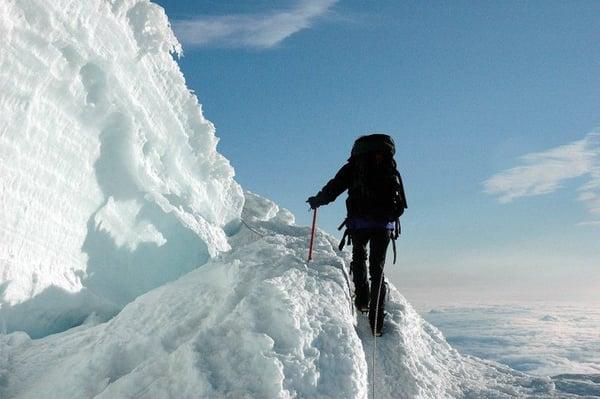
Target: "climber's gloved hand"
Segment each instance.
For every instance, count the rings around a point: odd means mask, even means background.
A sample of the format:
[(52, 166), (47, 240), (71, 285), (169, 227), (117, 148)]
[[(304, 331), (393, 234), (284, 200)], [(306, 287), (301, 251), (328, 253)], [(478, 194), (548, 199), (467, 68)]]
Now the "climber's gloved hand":
[(308, 198), (306, 202), (310, 205), (311, 209), (315, 209), (319, 207), (320, 204), (319, 203), (316, 196), (312, 196)]

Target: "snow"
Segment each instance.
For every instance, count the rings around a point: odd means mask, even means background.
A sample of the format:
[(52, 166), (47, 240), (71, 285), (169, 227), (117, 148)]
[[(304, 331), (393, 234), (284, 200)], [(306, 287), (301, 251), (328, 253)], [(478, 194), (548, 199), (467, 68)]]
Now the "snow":
[(196, 97), (189, 92), (172, 54), (181, 52), (162, 8), (144, 0), (53, 1), (16, 0), (2, 3), (0, 10), (0, 111), (4, 117), (0, 121), (0, 319), (4, 333), (0, 335), (0, 398), (366, 398), (373, 388), (379, 398), (440, 398), (571, 397), (597, 389), (593, 378), (571, 375), (558, 378), (534, 377), (499, 364), (458, 354), (435, 327), (423, 320), (395, 288), (391, 285), (383, 336), (374, 342), (365, 317), (354, 314), (348, 271), (349, 253), (337, 251), (337, 241), (318, 230), (312, 262), (306, 260), (310, 228), (295, 225), (293, 214), (260, 195), (242, 191), (227, 160), (217, 152), (214, 128), (203, 116)]
[[(5, 370), (0, 393), (10, 398), (49, 397), (181, 397), (266, 397), (281, 398), (302, 397), (363, 398), (368, 396), (373, 339), (365, 316), (358, 316), (357, 328), (350, 297), (346, 254), (337, 252), (334, 238), (321, 232), (316, 236), (314, 262), (305, 262), (309, 228), (289, 224), (288, 212), (255, 194), (247, 193), (244, 215), (249, 227), (240, 224), (230, 236), (232, 250), (215, 257), (200, 268), (139, 297), (108, 322), (97, 324), (93, 321), (65, 332), (34, 341), (19, 332), (3, 336), (0, 346), (5, 362), (0, 368)], [(510, 397), (516, 395), (552, 394), (554, 385), (549, 378), (531, 377), (500, 365), (462, 356), (448, 345), (438, 330), (423, 320), (392, 286), (384, 335), (377, 343), (376, 377), (377, 398), (425, 397)]]
[[(94, 310), (106, 320), (137, 296), (198, 267), (211, 257), (230, 248), (223, 228), (238, 218), (244, 201), (241, 189), (233, 178), (234, 172), (228, 161), (216, 151), (217, 140), (213, 125), (203, 117), (197, 98), (189, 92), (172, 54), (182, 52), (162, 8), (147, 1), (122, 0), (73, 2), (20, 0), (1, 3), (0, 18), (0, 147), (0, 313), (7, 331), (25, 330), (35, 338), (79, 324)], [(44, 306), (43, 312), (30, 318), (26, 313)]]

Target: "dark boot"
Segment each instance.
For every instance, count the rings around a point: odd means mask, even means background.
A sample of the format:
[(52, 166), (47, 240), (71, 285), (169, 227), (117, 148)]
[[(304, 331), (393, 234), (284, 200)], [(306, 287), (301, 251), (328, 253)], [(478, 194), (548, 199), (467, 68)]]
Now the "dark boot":
[(377, 337), (382, 336), (383, 328), (383, 323), (385, 316), (385, 312), (380, 312), (382, 313), (378, 316), (376, 322), (374, 317), (371, 317), (371, 313), (369, 313), (369, 320), (372, 334)]
[(373, 335), (381, 336), (384, 318), (384, 312), (386, 293), (386, 287), (383, 274), (385, 262), (385, 257), (387, 248), (390, 241), (390, 235), (389, 231), (383, 230), (376, 230), (371, 232), (370, 242), (369, 269), (371, 280), (371, 293), (369, 315), (369, 319)]
[(386, 292), (386, 285), (382, 283), (381, 287), (381, 291), (379, 295), (379, 303), (377, 306), (377, 287), (373, 287), (371, 294), (371, 304), (369, 310), (369, 320), (371, 328), (372, 333), (376, 336), (381, 336), (385, 314), (384, 311)]
[(369, 287), (368, 285), (364, 285), (360, 287), (355, 285), (355, 305), (358, 310), (363, 313), (367, 312), (369, 309), (369, 297), (370, 299)]

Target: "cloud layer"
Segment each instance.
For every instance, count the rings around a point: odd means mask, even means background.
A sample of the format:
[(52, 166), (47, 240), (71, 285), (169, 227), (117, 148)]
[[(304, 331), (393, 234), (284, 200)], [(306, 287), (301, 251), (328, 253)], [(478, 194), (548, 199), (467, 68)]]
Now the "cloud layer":
[[(423, 314), (425, 318), (441, 330), (450, 344), (462, 353), (471, 355), (505, 364), (517, 370), (540, 376), (549, 376), (568, 373), (600, 374), (600, 337), (597, 332), (600, 327), (600, 311), (595, 306), (538, 304), (529, 306), (519, 305), (487, 306), (450, 306), (432, 309), (429, 313)], [(600, 383), (595, 388), (600, 389)]]
[[(587, 181), (578, 189), (578, 200), (584, 203), (593, 217), (600, 217), (600, 131), (595, 131), (580, 140), (545, 151), (524, 155), (521, 159), (521, 165), (509, 169), (496, 174), (484, 182), (484, 191), (489, 194), (497, 196), (501, 203), (507, 203), (521, 197), (541, 195), (556, 191), (567, 180), (579, 177), (587, 177)], [(593, 220), (581, 224), (600, 224), (600, 221)]]
[(286, 10), (261, 14), (251, 14), (197, 17), (193, 19), (175, 21), (173, 27), (179, 39), (187, 46), (204, 47), (237, 47), (268, 48), (274, 47), (288, 37), (301, 30), (308, 28), (315, 19), (327, 12), (338, 0), (300, 0), (292, 7)]

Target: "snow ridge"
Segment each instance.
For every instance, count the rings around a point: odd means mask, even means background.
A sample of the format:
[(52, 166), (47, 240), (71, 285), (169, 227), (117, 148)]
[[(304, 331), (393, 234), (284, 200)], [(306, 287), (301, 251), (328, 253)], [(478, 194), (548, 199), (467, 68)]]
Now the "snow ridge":
[[(320, 231), (316, 237), (314, 262), (305, 262), (309, 228), (295, 226), (289, 212), (254, 194), (247, 193), (243, 218), (254, 231), (241, 224), (233, 230), (230, 239), (232, 250), (218, 256), (202, 267), (147, 293), (128, 305), (114, 318), (104, 324), (92, 319), (82, 326), (38, 340), (31, 340), (22, 332), (0, 337), (0, 396), (10, 398), (54, 397), (139, 398), (149, 397), (175, 398), (295, 398), (308, 397), (331, 398), (367, 398), (369, 391), (370, 356), (373, 342), (366, 318), (359, 316), (356, 328), (351, 302), (347, 269), (347, 253), (338, 253), (334, 238)], [(535, 378), (494, 363), (462, 356), (448, 345), (439, 331), (422, 319), (392, 286), (384, 336), (377, 341), (377, 398), (424, 398), (459, 397), (472, 398), (551, 397), (557, 393), (550, 378)]]

